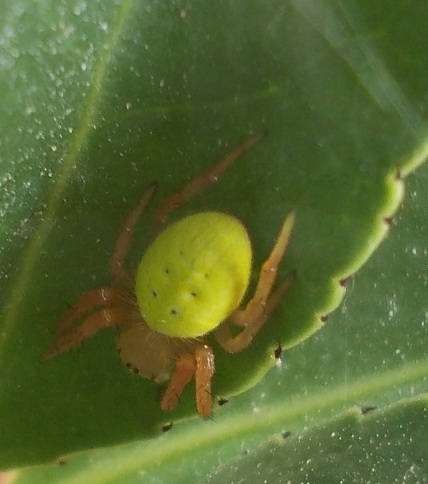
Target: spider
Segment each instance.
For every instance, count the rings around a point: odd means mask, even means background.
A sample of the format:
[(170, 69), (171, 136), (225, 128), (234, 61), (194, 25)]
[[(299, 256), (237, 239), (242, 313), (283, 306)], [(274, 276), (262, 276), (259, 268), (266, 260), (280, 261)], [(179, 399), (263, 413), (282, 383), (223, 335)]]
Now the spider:
[(278, 266), (285, 252), (294, 222), (294, 212), (290, 213), (285, 219), (271, 253), (262, 265), (254, 295), (244, 307), (240, 306), (249, 284), (251, 272), (252, 252), (249, 236), (242, 222), (232, 215), (220, 212), (203, 212), (188, 216), (168, 226), (167, 219), (171, 212), (218, 180), (224, 171), (265, 136), (263, 131), (250, 136), (235, 147), (221, 160), (160, 203), (154, 215), (153, 225), (156, 236), (144, 254), (136, 271), (125, 269), (125, 258), (132, 239), (135, 226), (157, 190), (157, 183), (151, 183), (136, 206), (130, 211), (119, 232), (113, 252), (109, 260), (111, 273), (116, 285), (89, 290), (58, 321), (53, 345), (42, 357), (46, 360), (79, 344), (103, 328), (117, 326), (119, 330), (117, 339), (118, 353), (130, 371), (160, 383), (170, 380), (159, 403), (163, 411), (174, 409), (184, 388), (194, 378), (198, 414), (207, 419), (212, 413), (211, 381), (215, 371), (214, 353), (207, 336), (212, 334), (223, 349), (230, 353), (236, 353), (248, 347), (278, 304), (294, 279), (293, 271), (273, 290)]

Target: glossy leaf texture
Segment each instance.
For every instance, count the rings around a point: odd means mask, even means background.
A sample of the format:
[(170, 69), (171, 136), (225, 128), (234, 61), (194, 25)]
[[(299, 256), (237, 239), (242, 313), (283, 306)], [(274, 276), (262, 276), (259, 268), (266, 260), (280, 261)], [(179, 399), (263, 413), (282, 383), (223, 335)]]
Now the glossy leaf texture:
[[(428, 49), (422, 49), (420, 36), (428, 11), (424, 1), (386, 6), (381, 2), (285, 1), (147, 2), (46, 2), (3, 2), (0, 36), (0, 91), (2, 96), (0, 174), (1, 217), (0, 424), (0, 466), (9, 467), (43, 462), (70, 452), (143, 439), (139, 444), (104, 451), (128, 473), (151, 469), (150, 459), (174, 455), (180, 460), (188, 442), (202, 446), (199, 461), (235, 456), (245, 440), (252, 449), (278, 426), (292, 421), (295, 431), (301, 430), (307, 414), (311, 423), (368, 398), (384, 404), (400, 398), (393, 381), (403, 384), (403, 393), (425, 391), (423, 342), (426, 338), (427, 315), (422, 309), (426, 292), (426, 221), (421, 212), (427, 201), (422, 181), (407, 199), (416, 212), (393, 218), (401, 202), (406, 178), (426, 157), (426, 88), (423, 80), (428, 64)], [(113, 331), (105, 331), (79, 349), (42, 365), (39, 357), (51, 345), (56, 319), (86, 290), (110, 283), (107, 260), (122, 220), (151, 180), (160, 181), (157, 202), (222, 157), (232, 145), (261, 128), (270, 134), (216, 184), (173, 216), (205, 209), (223, 210), (241, 217), (250, 232), (255, 250), (255, 269), (264, 261), (286, 212), (296, 211), (296, 228), (279, 277), (296, 268), (297, 279), (278, 310), (248, 350), (231, 356), (216, 348), (215, 396), (228, 397), (231, 402), (216, 410), (216, 422), (177, 422), (196, 413), (191, 387), (175, 412), (167, 416), (158, 409), (159, 386), (127, 373), (116, 356)], [(409, 241), (404, 247), (391, 242), (364, 275), (348, 280), (367, 260), (391, 228), (393, 232), (408, 229)], [(103, 451), (96, 455), (84, 454), (70, 467), (54, 466), (50, 472), (94, 472), (89, 462), (96, 462), (108, 472)], [(139, 228), (129, 262), (135, 266), (151, 237), (150, 220), (154, 206)], [(275, 364), (274, 351), (280, 341), (288, 364), (280, 370), (275, 369), (254, 390), (239, 397), (229, 398), (254, 384)], [(340, 302), (348, 279), (346, 300), (321, 331), (310, 339)], [(173, 432), (159, 438), (164, 423), (174, 420)], [(406, 272), (415, 278), (408, 288), (400, 277)], [(371, 281), (390, 270), (393, 277)], [(368, 277), (368, 284), (359, 288), (359, 277)], [(226, 446), (223, 435), (236, 435)], [(193, 455), (182, 469), (192, 469)], [(398, 304), (401, 292), (410, 296)]]

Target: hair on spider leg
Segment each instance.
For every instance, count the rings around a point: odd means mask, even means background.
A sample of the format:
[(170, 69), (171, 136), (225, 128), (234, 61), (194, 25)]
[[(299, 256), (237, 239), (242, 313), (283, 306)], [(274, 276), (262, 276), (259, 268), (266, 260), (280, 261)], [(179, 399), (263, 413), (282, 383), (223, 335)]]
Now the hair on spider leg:
[(69, 309), (71, 309), (73, 306), (73, 304), (72, 304), (67, 301), (63, 301), (64, 303), (68, 308)]
[(215, 414), (213, 413), (212, 412), (209, 416), (205, 417), (203, 417), (203, 420), (206, 422), (211, 421), (209, 422), (213, 421), (211, 422), (216, 422)]
[(128, 292), (126, 295), (121, 293), (119, 299), (124, 302), (126, 303), (133, 308), (140, 314), (139, 311), (138, 306), (135, 295), (131, 292)]
[(204, 422), (216, 422), (216, 414), (213, 412), (211, 412), (208, 416), (204, 416), (200, 415), (198, 411), (197, 410), (197, 414), (199, 414)]
[[(51, 336), (56, 334), (56, 328), (50, 326), (48, 329), (49, 333)], [(74, 306), (68, 302), (69, 301), (64, 300), (63, 302), (69, 310)]]
[[(198, 412), (203, 418), (203, 420), (207, 421), (210, 420), (215, 420), (214, 418), (214, 414), (212, 411), (212, 402), (213, 398), (211, 390), (209, 390), (205, 388), (204, 391), (208, 397), (209, 402), (210, 400), (211, 409), (211, 413), (207, 416), (201, 414), (203, 413), (199, 412), (199, 407), (197, 408)], [(197, 401), (200, 394), (201, 387), (195, 387), (196, 392), (197, 396)]]
[[(167, 382), (165, 382), (165, 384), (157, 388), (157, 400), (160, 401), (161, 401), (168, 388), (169, 381)], [(179, 394), (181, 395), (175, 395), (177, 398), (177, 403), (173, 410), (171, 411), (174, 411), (177, 406), (182, 404), (181, 396), (183, 393)], [(154, 379), (151, 381), (155, 381)]]
[(56, 334), (56, 330), (55, 328), (50, 326), (50, 327), (47, 328), (47, 331), (51, 337)]

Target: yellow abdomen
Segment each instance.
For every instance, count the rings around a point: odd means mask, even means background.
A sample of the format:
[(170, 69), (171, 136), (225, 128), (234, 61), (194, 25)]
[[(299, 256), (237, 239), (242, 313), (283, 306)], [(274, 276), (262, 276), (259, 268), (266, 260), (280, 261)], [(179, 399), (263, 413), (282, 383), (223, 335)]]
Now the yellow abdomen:
[(188, 338), (201, 336), (213, 330), (239, 306), (248, 286), (251, 270), (252, 249), (248, 234), (242, 223), (236, 218), (228, 214), (217, 212), (202, 212), (182, 219), (168, 227), (154, 240), (143, 256), (137, 271), (135, 290), (139, 307), (145, 321), (152, 329), (168, 336)]

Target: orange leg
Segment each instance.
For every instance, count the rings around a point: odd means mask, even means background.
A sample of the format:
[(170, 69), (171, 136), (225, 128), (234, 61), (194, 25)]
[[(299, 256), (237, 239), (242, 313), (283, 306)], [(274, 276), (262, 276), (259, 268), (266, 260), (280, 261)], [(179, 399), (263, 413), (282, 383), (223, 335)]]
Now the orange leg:
[(240, 333), (233, 335), (230, 326), (231, 323), (243, 325), (241, 314), (238, 323), (236, 323), (233, 316), (227, 321), (218, 327), (215, 332), (215, 336), (218, 342), (224, 349), (230, 353), (236, 353), (248, 347), (253, 339), (263, 326), (280, 302), (295, 278), (295, 271), (292, 271), (286, 278), (272, 293), (269, 297), (262, 313), (257, 319), (248, 321), (248, 323)]
[(63, 315), (57, 324), (56, 331), (56, 337), (60, 336), (81, 317), (100, 306), (105, 306), (120, 305), (126, 303), (131, 303), (133, 296), (127, 291), (122, 289), (111, 287), (102, 287), (97, 289), (91, 290), (82, 295), (75, 305)]
[[(217, 340), (224, 349), (231, 353), (235, 353), (240, 351), (247, 347), (258, 332), (262, 328), (269, 316), (279, 303), (281, 299), (295, 278), (295, 272), (291, 273), (271, 295), (272, 287), (276, 279), (278, 266), (282, 259), (287, 247), (293, 226), (295, 217), (293, 212), (286, 217), (276, 242), (269, 256), (262, 266), (257, 287), (254, 295), (243, 310), (237, 310), (231, 315), (230, 319), (218, 327), (214, 333)], [(231, 323), (243, 327), (243, 330), (234, 337), (229, 327)]]
[(110, 270), (115, 280), (120, 284), (129, 285), (133, 282), (132, 277), (124, 267), (124, 260), (130, 245), (136, 224), (155, 193), (158, 185), (155, 181), (148, 186), (138, 204), (130, 211), (121, 228), (117, 238), (115, 248), (110, 258)]
[[(117, 288), (110, 288), (101, 288), (85, 293), (70, 310), (65, 313), (57, 325), (54, 345), (42, 356), (42, 360), (46, 360), (80, 343), (94, 334), (101, 328), (129, 323), (129, 313), (133, 306), (134, 297), (130, 292)], [(72, 327), (79, 319), (85, 317), (82, 324), (73, 329)]]
[(192, 180), (182, 188), (165, 199), (159, 206), (156, 211), (153, 222), (154, 229), (157, 234), (166, 224), (169, 214), (183, 204), (218, 180), (225, 170), (242, 156), (257, 143), (265, 137), (266, 131), (261, 131), (252, 135), (239, 144), (234, 148), (221, 160), (212, 167)]
[(161, 408), (165, 411), (173, 410), (177, 404), (184, 389), (195, 375), (196, 397), (197, 408), (200, 415), (204, 418), (209, 418), (212, 412), (211, 389), (211, 380), (215, 370), (214, 363), (214, 355), (212, 349), (207, 345), (200, 345), (195, 350), (195, 354), (187, 353), (183, 354), (178, 357), (176, 363), (176, 368), (171, 378), (167, 388), (161, 400)]
[[(208, 170), (192, 180), (180, 190), (167, 197), (159, 206), (156, 211), (153, 224), (156, 234), (166, 225), (168, 215), (174, 210), (212, 184), (215, 183), (225, 170), (257, 143), (266, 135), (265, 131), (261, 131), (249, 137), (238, 145), (221, 160)], [(124, 260), (130, 245), (136, 224), (150, 201), (155, 194), (158, 184), (154, 182), (149, 185), (138, 204), (130, 212), (124, 222), (120, 230), (113, 253), (110, 258), (110, 269), (113, 276), (118, 283), (128, 285), (133, 282), (133, 277), (124, 267)]]
[(93, 335), (102, 328), (116, 326), (126, 323), (128, 314), (126, 309), (119, 307), (108, 307), (101, 310), (90, 315), (84, 320), (82, 324), (75, 329), (58, 337), (55, 342), (53, 347), (46, 352), (42, 357), (42, 361), (45, 361), (81, 343)]
[(161, 408), (165, 411), (173, 410), (177, 404), (180, 396), (184, 389), (193, 377), (196, 370), (196, 360), (194, 354), (186, 353), (179, 356), (176, 361), (176, 368), (170, 380), (167, 388), (161, 400)]
[(207, 345), (202, 345), (197, 347), (195, 352), (196, 364), (195, 382), (196, 390), (196, 401), (199, 414), (204, 418), (210, 418), (212, 411), (211, 380), (215, 372), (214, 355), (212, 348)]

